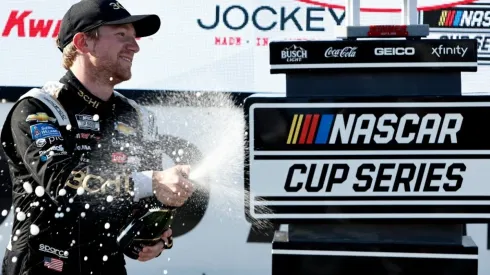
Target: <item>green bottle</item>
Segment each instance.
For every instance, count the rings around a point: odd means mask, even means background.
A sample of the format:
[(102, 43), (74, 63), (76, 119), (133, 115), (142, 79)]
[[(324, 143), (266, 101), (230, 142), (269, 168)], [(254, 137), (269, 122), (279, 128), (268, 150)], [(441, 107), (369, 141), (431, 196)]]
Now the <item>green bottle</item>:
[[(162, 208), (150, 208), (145, 214), (140, 217), (135, 218), (122, 230), (117, 239), (117, 243), (121, 247), (124, 254), (133, 259), (137, 259), (142, 248), (146, 246), (152, 246), (163, 240), (161, 238), (164, 232), (170, 228), (174, 219), (177, 208), (161, 207)], [(170, 249), (173, 245), (173, 241), (171, 236), (166, 244), (164, 242), (164, 249)]]

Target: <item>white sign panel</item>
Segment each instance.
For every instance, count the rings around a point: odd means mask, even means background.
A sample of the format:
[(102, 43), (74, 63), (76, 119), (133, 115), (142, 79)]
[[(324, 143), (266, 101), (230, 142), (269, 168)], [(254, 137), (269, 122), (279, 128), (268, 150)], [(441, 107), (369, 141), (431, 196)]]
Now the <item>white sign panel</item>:
[[(470, 159), (437, 159), (417, 160), (401, 159), (405, 156), (400, 155), (400, 159), (378, 159), (374, 160), (342, 159), (316, 161), (312, 160), (253, 160), (253, 171), (251, 179), (251, 187), (256, 195), (267, 196), (281, 196), (294, 198), (299, 195), (304, 196), (321, 197), (325, 199), (324, 205), (342, 205), (350, 202), (338, 201), (335, 197), (359, 196), (355, 203), (361, 205), (381, 205), (386, 203), (415, 205), (426, 204), (436, 204), (467, 205), (468, 201), (448, 201), (438, 202), (420, 200), (422, 196), (430, 198), (434, 196), (442, 197), (465, 196), (490, 196), (490, 192), (483, 194), (478, 184), (463, 184), (463, 174), (465, 182), (480, 182), (482, 177), (490, 176), (490, 169), (484, 169), (490, 166), (490, 160)], [(488, 201), (474, 201), (470, 204), (488, 204)], [(293, 189), (295, 193), (285, 193), (285, 188)], [(369, 198), (378, 195), (383, 197), (374, 201)], [(276, 171), (277, 176), (271, 176), (269, 171)], [(267, 205), (274, 205), (276, 202), (271, 202)], [(265, 184), (263, 179), (270, 179)], [(403, 201), (396, 200), (403, 197)], [(305, 205), (312, 203), (305, 201)], [(336, 201), (327, 201), (332, 198)], [(415, 197), (412, 201), (410, 197)]]
[(486, 97), (480, 101), (461, 102), (454, 98), (444, 102), (422, 102), (416, 99), (412, 102), (384, 102), (291, 103), (292, 100), (277, 99), (266, 103), (252, 101), (249, 113), (250, 148), (249, 161), (250, 214), (257, 219), (351, 219), (441, 218), (490, 219), (490, 192), (485, 192), (486, 178), (490, 177), (490, 146), (487, 141), (490, 134), (482, 134), (478, 119), (490, 115), (490, 103)]

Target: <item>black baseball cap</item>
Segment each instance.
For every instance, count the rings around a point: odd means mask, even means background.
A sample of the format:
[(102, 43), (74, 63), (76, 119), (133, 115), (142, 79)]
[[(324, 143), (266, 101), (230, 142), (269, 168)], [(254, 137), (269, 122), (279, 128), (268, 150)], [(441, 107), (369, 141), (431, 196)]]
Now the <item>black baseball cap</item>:
[(62, 20), (58, 37), (58, 47), (61, 51), (72, 41), (75, 34), (92, 30), (103, 25), (108, 25), (133, 24), (137, 37), (144, 37), (153, 35), (159, 30), (161, 23), (160, 18), (156, 14), (140, 15), (131, 15), (117, 0), (82, 0), (71, 6), (64, 16)]

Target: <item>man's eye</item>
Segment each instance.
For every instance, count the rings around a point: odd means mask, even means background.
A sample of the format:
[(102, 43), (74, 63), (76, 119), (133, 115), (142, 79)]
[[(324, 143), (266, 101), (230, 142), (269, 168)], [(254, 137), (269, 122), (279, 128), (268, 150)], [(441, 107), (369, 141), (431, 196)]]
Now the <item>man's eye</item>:
[(122, 36), (123, 36), (124, 38), (125, 34), (124, 32), (120, 32), (116, 34)]

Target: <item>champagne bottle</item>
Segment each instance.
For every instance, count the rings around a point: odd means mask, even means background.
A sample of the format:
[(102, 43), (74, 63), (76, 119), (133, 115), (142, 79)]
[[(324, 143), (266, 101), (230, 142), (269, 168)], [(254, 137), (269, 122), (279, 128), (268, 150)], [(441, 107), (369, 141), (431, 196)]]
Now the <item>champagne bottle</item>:
[[(166, 208), (152, 208), (140, 217), (135, 218), (122, 230), (117, 239), (117, 243), (121, 247), (124, 254), (133, 259), (137, 259), (139, 256), (139, 252), (146, 246), (152, 246), (163, 240), (161, 238), (164, 232), (170, 228), (176, 212), (176, 208), (164, 207)], [(164, 245), (165, 249), (170, 249), (174, 244), (171, 236)]]

